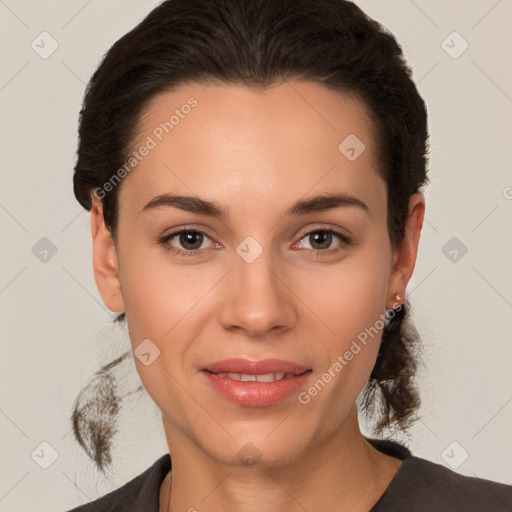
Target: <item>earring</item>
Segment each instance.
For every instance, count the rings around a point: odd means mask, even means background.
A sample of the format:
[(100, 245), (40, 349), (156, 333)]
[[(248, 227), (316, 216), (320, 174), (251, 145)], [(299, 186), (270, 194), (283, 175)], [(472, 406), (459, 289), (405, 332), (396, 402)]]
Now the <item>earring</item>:
[(401, 301), (401, 297), (397, 292), (394, 296), (395, 302), (391, 308), (390, 309), (390, 310), (394, 310), (395, 309), (394, 307), (396, 303), (398, 303), (400, 308), (402, 305)]
[[(400, 295), (401, 294), (396, 293), (394, 296), (395, 302), (395, 304), (398, 303), (398, 309), (402, 307), (402, 299)], [(393, 309), (395, 309), (394, 306)]]

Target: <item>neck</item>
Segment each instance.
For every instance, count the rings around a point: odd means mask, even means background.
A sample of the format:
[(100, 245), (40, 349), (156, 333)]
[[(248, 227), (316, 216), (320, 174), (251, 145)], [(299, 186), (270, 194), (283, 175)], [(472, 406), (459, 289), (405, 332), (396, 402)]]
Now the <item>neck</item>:
[(206, 509), (210, 512), (250, 512), (264, 510), (270, 512), (287, 512), (309, 510), (350, 510), (354, 512), (367, 512), (384, 492), (401, 464), (400, 460), (383, 454), (371, 446), (360, 433), (355, 407), (349, 414), (342, 428), (329, 437), (323, 440), (292, 462), (279, 466), (273, 465), (248, 467), (225, 465), (209, 457), (188, 439), (166, 433), (172, 455), (172, 472), (167, 475), (161, 487), (160, 498), (160, 512), (174, 512), (180, 510), (198, 511)]

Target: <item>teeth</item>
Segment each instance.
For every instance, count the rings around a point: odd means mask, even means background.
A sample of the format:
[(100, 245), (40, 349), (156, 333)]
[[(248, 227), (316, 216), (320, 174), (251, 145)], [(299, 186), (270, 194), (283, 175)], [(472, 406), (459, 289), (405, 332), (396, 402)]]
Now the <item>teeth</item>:
[(271, 382), (281, 380), (287, 377), (293, 376), (293, 374), (277, 373), (270, 373), (258, 375), (246, 374), (235, 373), (229, 372), (220, 372), (216, 375), (223, 377), (228, 377), (232, 379), (244, 382), (247, 381), (267, 382)]

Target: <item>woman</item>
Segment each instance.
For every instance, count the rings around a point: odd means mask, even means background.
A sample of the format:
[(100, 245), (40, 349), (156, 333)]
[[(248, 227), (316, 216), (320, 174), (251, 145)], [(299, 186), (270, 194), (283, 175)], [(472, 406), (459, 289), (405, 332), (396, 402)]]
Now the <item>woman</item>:
[[(113, 46), (90, 81), (84, 101), (73, 190), (80, 203), (91, 212), (95, 280), (104, 302), (128, 327), (136, 367), (145, 389), (161, 411), (169, 451), (138, 477), (103, 498), (74, 510), (214, 511), (335, 510), (367, 511), (424, 510), (511, 510), (512, 487), (482, 479), (466, 477), (418, 457), (395, 441), (365, 438), (358, 427), (358, 406), (376, 420), (375, 432), (410, 426), (420, 402), (414, 382), (418, 336), (409, 319), (405, 291), (414, 269), (425, 209), (427, 123), (425, 107), (394, 37), (352, 3), (340, 0), (167, 0)], [(101, 370), (91, 389), (100, 391), (92, 402), (90, 388), (79, 395), (73, 415), (74, 434), (101, 470), (110, 463), (109, 442), (119, 403), (110, 373), (131, 351)]]

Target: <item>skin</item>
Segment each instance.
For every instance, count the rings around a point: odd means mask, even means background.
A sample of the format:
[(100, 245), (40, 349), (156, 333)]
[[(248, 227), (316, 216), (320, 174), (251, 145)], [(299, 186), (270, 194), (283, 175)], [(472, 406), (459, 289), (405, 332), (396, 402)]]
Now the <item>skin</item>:
[[(256, 511), (337, 510), (368, 511), (382, 494), (400, 466), (400, 460), (383, 454), (371, 447), (359, 430), (355, 401), (369, 377), (377, 356), (381, 331), (306, 405), (299, 403), (296, 393), (271, 407), (249, 407), (230, 402), (210, 387), (201, 370), (206, 364), (232, 357), (288, 359), (313, 370), (304, 389), (316, 381), (350, 346), (359, 333), (374, 325), (384, 311), (396, 307), (395, 293), (403, 297), (414, 268), (425, 209), (422, 193), (411, 195), (405, 240), (393, 251), (387, 229), (387, 186), (379, 175), (372, 126), (363, 102), (311, 82), (284, 82), (261, 93), (237, 85), (190, 85), (155, 96), (144, 111), (134, 148), (139, 148), (160, 123), (193, 96), (199, 103), (124, 179), (119, 189), (119, 222), (116, 242), (104, 224), (101, 201), (94, 197), (91, 218), (95, 280), (108, 309), (126, 313), (133, 350), (148, 337), (162, 352), (148, 367), (134, 358), (143, 385), (161, 411), (173, 469), (161, 485), (160, 510)], [(195, 196), (217, 203), (229, 212), (223, 220), (166, 206), (141, 213), (142, 208), (156, 196), (166, 193)], [(283, 218), (283, 214), (295, 201), (330, 191), (353, 195), (368, 205), (368, 212), (352, 205)], [(186, 257), (174, 254), (165, 248), (188, 250), (178, 236), (162, 245), (157, 239), (184, 227), (205, 232), (200, 254)], [(355, 134), (367, 146), (357, 159), (350, 162), (337, 147), (350, 134)], [(264, 250), (250, 265), (236, 253), (237, 246), (250, 235)], [(308, 233), (333, 228), (353, 238), (348, 246), (335, 237), (321, 246)], [(261, 457), (252, 467), (244, 465), (236, 454), (247, 443), (253, 443)], [(324, 251), (341, 247), (340, 252)]]

